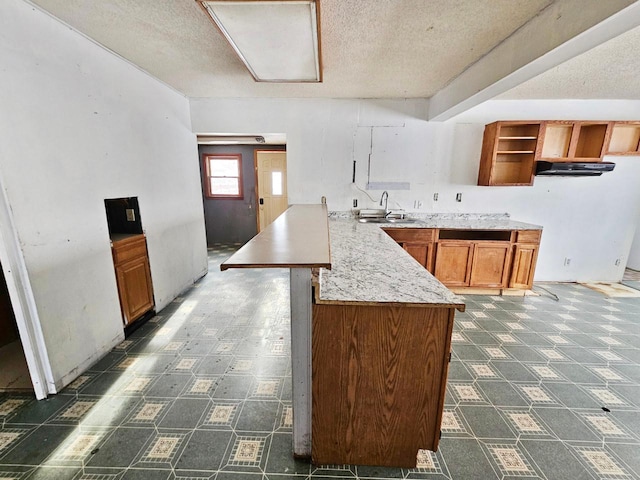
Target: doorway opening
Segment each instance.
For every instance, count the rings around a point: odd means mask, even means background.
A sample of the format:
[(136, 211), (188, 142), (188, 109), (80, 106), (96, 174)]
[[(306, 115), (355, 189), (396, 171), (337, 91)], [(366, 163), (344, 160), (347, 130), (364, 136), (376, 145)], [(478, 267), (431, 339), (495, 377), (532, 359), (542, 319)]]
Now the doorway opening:
[(4, 272), (0, 266), (0, 391), (24, 391), (33, 392), (33, 386), (16, 321), (15, 315), (9, 294)]
[[(275, 151), (286, 154), (286, 146), (281, 144), (219, 144), (201, 143), (198, 148), (200, 160), (206, 234), (208, 249), (223, 245), (243, 245), (258, 233), (259, 199), (257, 186), (259, 182), (256, 161), (256, 151), (261, 150)], [(242, 188), (237, 188), (243, 195), (211, 195), (212, 170), (207, 167), (207, 160), (208, 156), (219, 157), (226, 157), (238, 159), (240, 172), (232, 178), (223, 179), (230, 183), (237, 178), (242, 182)], [(282, 188), (286, 193), (286, 174), (282, 178)], [(221, 182), (220, 178), (214, 178), (214, 182)]]

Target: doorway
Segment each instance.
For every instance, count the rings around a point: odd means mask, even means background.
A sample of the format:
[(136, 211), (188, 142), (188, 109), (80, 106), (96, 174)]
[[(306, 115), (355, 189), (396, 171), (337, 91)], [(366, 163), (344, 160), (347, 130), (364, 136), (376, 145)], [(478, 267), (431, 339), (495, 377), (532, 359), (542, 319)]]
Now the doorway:
[(33, 387), (29, 372), (12, 305), (9, 295), (8, 289), (4, 273), (0, 264), (0, 391), (33, 391)]
[(256, 188), (258, 201), (257, 216), (257, 220), (258, 232), (262, 231), (265, 227), (271, 223), (288, 208), (287, 177), (286, 151), (278, 150), (256, 150), (254, 159), (255, 163), (256, 179)]
[[(258, 178), (256, 156), (256, 150), (265, 150), (285, 153), (286, 146), (278, 144), (261, 145), (249, 144), (199, 144), (198, 149), (200, 160), (206, 235), (208, 248), (213, 248), (220, 245), (244, 244), (258, 233), (258, 206), (257, 186)], [(212, 155), (228, 155), (240, 158), (242, 177), (242, 196), (235, 198), (212, 198), (207, 196), (206, 187), (207, 178), (205, 164), (205, 156)], [(285, 188), (287, 181), (283, 180)]]

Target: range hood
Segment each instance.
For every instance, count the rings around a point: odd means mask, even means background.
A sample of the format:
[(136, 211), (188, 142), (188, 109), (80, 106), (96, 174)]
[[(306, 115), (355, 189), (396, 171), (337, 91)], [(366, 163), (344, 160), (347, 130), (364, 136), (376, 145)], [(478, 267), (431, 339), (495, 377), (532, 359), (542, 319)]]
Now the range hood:
[(612, 171), (615, 167), (615, 163), (609, 162), (558, 162), (536, 161), (536, 176), (600, 176), (604, 172)]

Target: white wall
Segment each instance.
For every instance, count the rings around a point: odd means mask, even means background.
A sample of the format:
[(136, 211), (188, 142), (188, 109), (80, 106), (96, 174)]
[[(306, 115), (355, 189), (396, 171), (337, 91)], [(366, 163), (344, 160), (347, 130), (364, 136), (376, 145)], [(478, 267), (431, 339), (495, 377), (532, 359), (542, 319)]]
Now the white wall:
[[(640, 209), (640, 160), (636, 157), (615, 158), (616, 170), (597, 178), (536, 178), (534, 187), (480, 187), (476, 185), (484, 125), (496, 120), (523, 119), (637, 119), (640, 101), (496, 101), (488, 102), (446, 123), (426, 122), (427, 100), (263, 99), (190, 99), (193, 131), (197, 133), (285, 133), (287, 137), (289, 197), (291, 203), (315, 203), (326, 195), (330, 210), (348, 210), (356, 197), (361, 207), (375, 206), (381, 191), (369, 192), (375, 202), (351, 185), (353, 159), (357, 162), (356, 184), (363, 188), (368, 180), (410, 182), (409, 191), (390, 191), (390, 206), (413, 210), (415, 200), (423, 201), (423, 212), (509, 212), (514, 219), (542, 225), (544, 229), (536, 277), (537, 281), (618, 281), (623, 273)], [(464, 194), (461, 204), (454, 201), (457, 192)], [(566, 257), (572, 259), (569, 266), (563, 265)], [(439, 193), (439, 201), (433, 201), (433, 193)]]
[(18, 0), (0, 1), (0, 105), (0, 159), (0, 169), (29, 275), (57, 389), (66, 384), (124, 337), (104, 205), (104, 198), (138, 196), (142, 221), (147, 237), (156, 308), (161, 309), (207, 270), (206, 248), (196, 143), (190, 124), (188, 101), (181, 95), (32, 6)]
[(630, 250), (629, 257), (627, 263), (627, 267), (636, 270), (640, 271), (640, 218), (639, 216), (636, 226), (636, 230), (633, 242)]

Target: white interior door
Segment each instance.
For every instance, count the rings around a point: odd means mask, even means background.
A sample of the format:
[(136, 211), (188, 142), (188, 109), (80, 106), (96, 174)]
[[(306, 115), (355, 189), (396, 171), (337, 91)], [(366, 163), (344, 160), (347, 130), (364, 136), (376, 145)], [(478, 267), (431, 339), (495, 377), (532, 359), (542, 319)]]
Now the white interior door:
[(26, 266), (14, 224), (12, 213), (0, 178), (0, 263), (3, 271), (29, 371), (33, 385), (36, 398), (43, 399), (50, 393), (57, 393), (36, 306)]
[(258, 231), (261, 231), (288, 208), (287, 183), (286, 160), (286, 151), (257, 150), (255, 154), (256, 155), (258, 211)]

